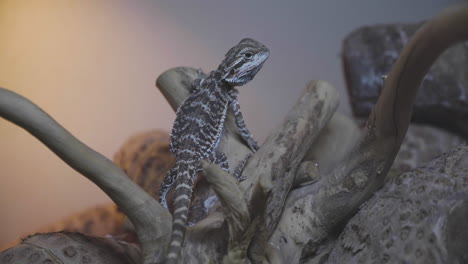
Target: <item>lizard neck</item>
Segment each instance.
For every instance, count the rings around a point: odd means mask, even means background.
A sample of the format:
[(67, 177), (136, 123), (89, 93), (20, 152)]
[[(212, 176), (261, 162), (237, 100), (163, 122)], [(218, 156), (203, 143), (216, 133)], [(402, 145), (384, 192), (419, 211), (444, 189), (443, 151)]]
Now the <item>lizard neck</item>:
[(216, 70), (211, 72), (207, 78), (207, 84), (208, 88), (210, 86), (209, 83), (213, 83), (217, 84), (214, 86), (223, 90), (227, 91), (234, 88), (234, 86), (226, 81), (225, 78), (226, 72), (222, 69), (222, 65), (220, 65), (220, 67)]

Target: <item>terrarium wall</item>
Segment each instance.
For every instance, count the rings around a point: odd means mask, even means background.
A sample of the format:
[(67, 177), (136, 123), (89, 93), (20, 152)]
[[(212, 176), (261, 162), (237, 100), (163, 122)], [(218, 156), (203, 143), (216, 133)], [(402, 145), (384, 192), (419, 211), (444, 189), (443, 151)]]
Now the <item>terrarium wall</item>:
[[(448, 0), (388, 1), (305, 1), (293, 5), (284, 1), (233, 1), (224, 4), (214, 0), (198, 3), (175, 1), (32, 1), (0, 0), (0, 86), (10, 89), (28, 98), (40, 106), (80, 139), (96, 150), (111, 158), (123, 142), (134, 133), (155, 128), (170, 129), (174, 113), (154, 85), (156, 76), (170, 67), (185, 65), (199, 67), (207, 71), (215, 68), (228, 48), (244, 37), (253, 37), (268, 45), (272, 55), (255, 80), (241, 90), (240, 100), (247, 124), (259, 142), (277, 125), (311, 79), (329, 80), (341, 93), (341, 112), (350, 114), (339, 55), (343, 38), (354, 29), (367, 24), (398, 22), (415, 22), (428, 18), (451, 4), (462, 1)], [(72, 170), (34, 138), (14, 125), (0, 120), (0, 251), (12, 240), (79, 210), (111, 201), (98, 188)]]

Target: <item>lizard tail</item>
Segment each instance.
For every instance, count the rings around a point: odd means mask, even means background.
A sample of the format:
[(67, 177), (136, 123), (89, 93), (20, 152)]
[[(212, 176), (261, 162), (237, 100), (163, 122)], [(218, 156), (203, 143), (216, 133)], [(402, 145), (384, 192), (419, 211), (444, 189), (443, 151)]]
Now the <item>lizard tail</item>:
[(190, 164), (180, 164), (176, 180), (175, 195), (173, 217), (172, 234), (166, 258), (166, 264), (173, 264), (177, 263), (180, 252), (184, 239), (186, 228), (187, 219), (192, 193), (192, 185), (197, 173), (196, 165)]

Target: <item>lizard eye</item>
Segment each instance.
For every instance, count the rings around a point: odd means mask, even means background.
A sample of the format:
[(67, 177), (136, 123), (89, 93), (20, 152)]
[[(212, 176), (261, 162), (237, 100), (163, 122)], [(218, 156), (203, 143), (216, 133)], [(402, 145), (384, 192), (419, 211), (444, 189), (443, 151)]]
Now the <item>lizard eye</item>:
[(252, 58), (253, 54), (250, 52), (246, 52), (244, 55), (244, 57), (248, 59)]

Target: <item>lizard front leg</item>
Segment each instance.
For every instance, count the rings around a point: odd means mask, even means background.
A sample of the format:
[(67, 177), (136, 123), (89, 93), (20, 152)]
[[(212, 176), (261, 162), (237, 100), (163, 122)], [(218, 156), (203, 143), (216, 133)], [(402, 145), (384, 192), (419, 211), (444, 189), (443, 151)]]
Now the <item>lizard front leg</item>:
[(257, 143), (253, 138), (246, 126), (244, 121), (243, 116), (240, 110), (240, 106), (237, 98), (238, 94), (238, 92), (234, 87), (231, 91), (230, 89), (229, 92), (231, 98), (230, 102), (231, 110), (232, 108), (234, 114), (237, 127), (239, 132), (241, 136), (247, 143), (250, 149), (254, 152), (256, 152), (259, 148)]

